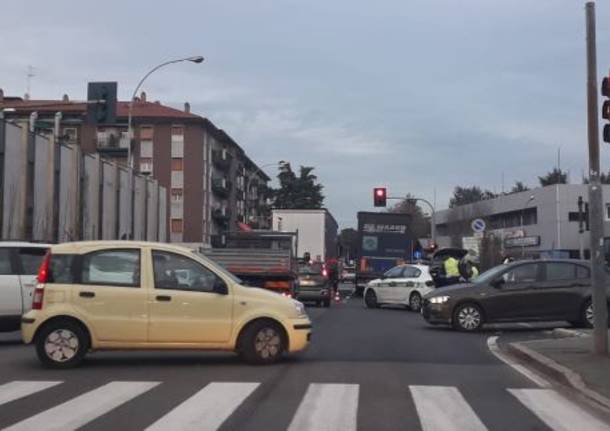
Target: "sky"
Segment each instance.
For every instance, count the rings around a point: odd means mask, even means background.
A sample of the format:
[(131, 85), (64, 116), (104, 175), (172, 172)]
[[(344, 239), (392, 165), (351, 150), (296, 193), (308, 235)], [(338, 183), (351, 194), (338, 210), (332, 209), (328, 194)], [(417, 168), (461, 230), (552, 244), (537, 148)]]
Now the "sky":
[[(169, 59), (203, 54), (204, 64), (179, 63), (158, 71), (143, 85), (149, 99), (179, 108), (188, 100), (193, 112), (206, 117), (228, 132), (260, 166), (288, 160), (297, 170), (299, 165), (313, 166), (324, 187), (325, 203), (343, 228), (355, 225), (357, 211), (372, 210), (372, 188), (386, 185), (390, 196), (412, 195), (436, 202), (437, 209), (446, 208), (454, 187), (476, 185), (498, 193), (519, 181), (535, 187), (538, 177), (556, 166), (558, 149), (561, 153), (561, 168), (568, 171), (571, 182), (578, 184), (587, 168), (585, 34), (584, 1), (566, 0), (379, 0), (375, 2), (364, 0), (177, 0), (166, 2), (106, 0), (102, 2), (28, 0), (3, 4), (0, 31), (0, 86), (8, 96), (26, 93), (28, 65), (34, 67), (30, 85), (31, 97), (85, 99), (87, 81), (118, 81), (120, 99), (128, 100), (139, 79), (154, 65)], [(598, 74), (601, 78), (610, 69), (610, 2), (597, 1)], [(610, 169), (610, 147), (602, 143), (602, 169)], [(266, 167), (267, 174), (274, 176), (274, 167)]]

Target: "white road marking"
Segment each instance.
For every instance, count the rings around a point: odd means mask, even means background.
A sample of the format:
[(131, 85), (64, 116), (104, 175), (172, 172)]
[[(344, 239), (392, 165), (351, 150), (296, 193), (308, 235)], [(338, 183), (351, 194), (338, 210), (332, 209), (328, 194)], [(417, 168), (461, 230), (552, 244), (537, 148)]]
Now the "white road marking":
[(556, 431), (565, 431), (582, 430), (593, 431), (610, 430), (610, 426), (606, 424), (553, 390), (547, 389), (508, 389), (510, 393), (514, 396), (526, 407), (530, 410), (552, 429)]
[(22, 398), (57, 385), (62, 383), (62, 381), (13, 381), (0, 386), (0, 405)]
[(551, 384), (545, 379), (522, 365), (514, 361), (508, 356), (501, 352), (501, 351), (497, 344), (497, 336), (492, 336), (487, 339), (488, 348), (498, 359), (510, 366), (517, 371), (540, 387), (545, 388), (551, 387)]
[(27, 431), (31, 430), (60, 431), (75, 430), (128, 401), (157, 386), (160, 382), (111, 382), (50, 409), (42, 412), (25, 420), (5, 429), (5, 431), (13, 431), (20, 430)]
[(213, 382), (208, 385), (179, 405), (167, 414), (147, 428), (147, 430), (170, 430), (174, 431), (183, 430), (217, 430), (227, 419), (260, 384), (254, 383)]
[(310, 384), (304, 397), (287, 431), (355, 431), (357, 427), (357, 414), (359, 391), (359, 385), (355, 384)]
[(409, 386), (422, 427), (424, 431), (466, 430), (471, 431), (486, 431), (487, 429), (463, 397), (457, 388), (453, 387), (439, 386)]

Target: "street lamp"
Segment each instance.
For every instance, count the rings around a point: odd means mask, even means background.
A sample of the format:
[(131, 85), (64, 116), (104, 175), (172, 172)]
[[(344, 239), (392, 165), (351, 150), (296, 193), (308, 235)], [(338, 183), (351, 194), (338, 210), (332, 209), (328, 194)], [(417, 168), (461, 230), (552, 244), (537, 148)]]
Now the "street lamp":
[(187, 61), (197, 64), (204, 62), (204, 57), (200, 56), (192, 56), (184, 58), (167, 61), (160, 64), (151, 69), (139, 82), (136, 87), (130, 99), (128, 113), (128, 137), (129, 141), (128, 152), (128, 164), (129, 168), (133, 169), (132, 148), (132, 136), (133, 132), (132, 127), (132, 116), (134, 100), (140, 88), (146, 79), (153, 73), (157, 70), (165, 66), (176, 63)]
[[(535, 199), (535, 198), (534, 194), (530, 195), (528, 199), (523, 206), (520, 212), (520, 228), (523, 234), (523, 237), (525, 237), (524, 226), (524, 219), (523, 215), (525, 210), (529, 204), (529, 203)], [(522, 243), (522, 252), (521, 255), (523, 259), (524, 256), (525, 243), (523, 241)]]

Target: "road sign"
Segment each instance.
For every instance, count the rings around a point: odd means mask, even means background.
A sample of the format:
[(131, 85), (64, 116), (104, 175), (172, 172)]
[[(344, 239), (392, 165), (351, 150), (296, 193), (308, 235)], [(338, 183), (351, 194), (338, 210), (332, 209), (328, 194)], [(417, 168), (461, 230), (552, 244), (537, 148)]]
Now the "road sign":
[(413, 258), (416, 260), (418, 260), (422, 258), (422, 252), (419, 250), (415, 250), (413, 254)]
[(476, 219), (471, 222), (471, 227), (473, 231), (474, 232), (479, 233), (484, 232), (486, 228), (486, 224), (484, 220), (479, 218)]

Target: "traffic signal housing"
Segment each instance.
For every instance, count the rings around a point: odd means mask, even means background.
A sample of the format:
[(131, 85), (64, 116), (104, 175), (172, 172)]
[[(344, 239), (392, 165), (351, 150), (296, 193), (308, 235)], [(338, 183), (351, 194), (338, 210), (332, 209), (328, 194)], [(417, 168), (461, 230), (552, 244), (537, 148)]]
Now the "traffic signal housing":
[[(601, 93), (605, 98), (605, 99), (602, 105), (602, 118), (608, 122), (610, 122), (610, 77), (606, 77), (602, 79), (601, 89)], [(608, 143), (610, 143), (610, 123), (606, 123), (603, 127), (603, 140)]]
[(116, 121), (117, 87), (117, 82), (88, 82), (87, 122), (90, 124), (114, 124)]
[(374, 188), (373, 192), (374, 196), (374, 206), (377, 207), (386, 207), (387, 203), (387, 190), (388, 189), (384, 188), (379, 187), (381, 188)]

